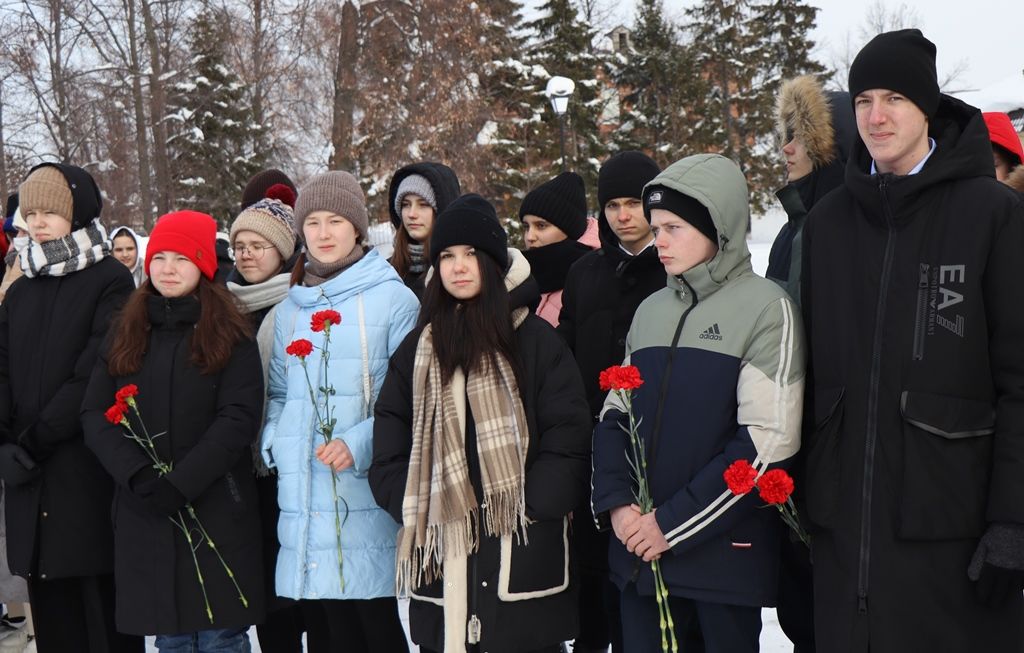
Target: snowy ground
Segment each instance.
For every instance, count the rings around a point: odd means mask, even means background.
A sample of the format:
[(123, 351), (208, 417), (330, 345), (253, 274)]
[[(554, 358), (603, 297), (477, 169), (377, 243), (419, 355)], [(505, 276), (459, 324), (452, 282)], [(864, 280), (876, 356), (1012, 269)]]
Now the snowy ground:
[[(775, 236), (786, 220), (786, 214), (780, 210), (774, 210), (763, 216), (754, 218), (750, 237), (748, 241), (753, 267), (756, 272), (763, 275), (767, 265), (770, 248)], [(761, 653), (792, 653), (793, 646), (780, 629), (774, 609), (764, 609), (762, 613)], [(253, 647), (253, 653), (261, 653), (254, 629), (250, 631)], [(156, 651), (151, 637), (147, 641), (147, 653)], [(403, 622), (405, 621), (408, 607), (402, 603)], [(25, 653), (36, 653), (35, 645), (31, 645)]]

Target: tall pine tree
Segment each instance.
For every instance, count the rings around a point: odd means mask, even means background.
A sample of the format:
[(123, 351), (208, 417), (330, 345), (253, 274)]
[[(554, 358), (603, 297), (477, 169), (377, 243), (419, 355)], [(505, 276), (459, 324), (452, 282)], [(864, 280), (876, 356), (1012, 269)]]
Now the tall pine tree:
[[(607, 73), (603, 55), (593, 47), (594, 29), (582, 19), (572, 0), (547, 0), (539, 9), (541, 16), (526, 26), (532, 35), (528, 64), (539, 66), (550, 76), (563, 76), (575, 81), (575, 91), (570, 99), (565, 117), (566, 143), (566, 169), (575, 171), (583, 177), (588, 189), (594, 190), (600, 165), (609, 151), (601, 131), (601, 118), (605, 104), (609, 99), (605, 80)], [(540, 124), (535, 124), (529, 142), (533, 160), (538, 163), (526, 169), (531, 188), (560, 172), (559, 118), (554, 115), (544, 91), (547, 79), (539, 82), (532, 104), (535, 114), (540, 116)]]
[(620, 107), (620, 124), (613, 138), (620, 149), (639, 149), (649, 152), (662, 167), (692, 152), (692, 124), (687, 99), (703, 92), (703, 80), (692, 65), (689, 50), (681, 44), (677, 28), (665, 20), (663, 0), (639, 0), (631, 47), (618, 53), (620, 63), (613, 77), (617, 85), (626, 92)]
[(813, 42), (809, 40), (816, 10), (796, 0), (704, 0), (687, 10), (695, 64), (707, 85), (707, 93), (692, 96), (689, 102), (703, 118), (697, 125), (695, 142), (708, 151), (718, 152), (734, 160), (744, 172), (751, 192), (751, 200), (755, 210), (762, 211), (772, 200), (771, 192), (778, 186), (780, 178), (778, 147), (772, 128), (777, 89), (783, 78), (798, 74), (821, 71), (821, 66), (809, 58)]
[(241, 190), (252, 175), (264, 166), (264, 153), (254, 150), (253, 144), (259, 142), (262, 126), (255, 124), (244, 86), (236, 75), (225, 64), (230, 22), (222, 15), (207, 8), (194, 19), (190, 32), (191, 58), (181, 80), (173, 85), (173, 93), (169, 99), (167, 120), (170, 133), (168, 145), (177, 197), (181, 205), (211, 214), (225, 228), (238, 212)]

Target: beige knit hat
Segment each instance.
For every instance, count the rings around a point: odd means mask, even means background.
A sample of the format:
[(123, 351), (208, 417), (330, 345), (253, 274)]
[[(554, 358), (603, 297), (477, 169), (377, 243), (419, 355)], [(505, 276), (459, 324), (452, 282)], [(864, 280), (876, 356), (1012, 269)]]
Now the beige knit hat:
[(72, 193), (67, 181), (59, 168), (51, 165), (46, 165), (37, 168), (29, 174), (19, 187), (19, 208), (23, 216), (35, 210), (52, 211), (72, 223), (73, 215), (73, 202)]
[(343, 217), (353, 224), (363, 243), (368, 239), (368, 219), (364, 195), (355, 177), (348, 172), (340, 171), (330, 171), (313, 177), (300, 187), (294, 213), (295, 231), (304, 242), (302, 228), (304, 220), (310, 213), (321, 210), (327, 210)]
[(234, 221), (231, 226), (229, 239), (233, 246), (237, 234), (241, 231), (253, 231), (269, 241), (279, 252), (283, 260), (289, 259), (295, 251), (295, 228), (292, 208), (279, 200), (275, 199), (264, 198), (243, 210)]

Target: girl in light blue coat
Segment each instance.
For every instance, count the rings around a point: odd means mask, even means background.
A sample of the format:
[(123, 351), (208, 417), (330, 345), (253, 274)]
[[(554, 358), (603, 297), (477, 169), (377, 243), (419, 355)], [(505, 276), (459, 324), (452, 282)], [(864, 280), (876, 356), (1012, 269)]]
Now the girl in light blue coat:
[[(392, 268), (376, 251), (366, 248), (368, 223), (363, 194), (355, 178), (347, 172), (334, 171), (315, 176), (300, 188), (295, 209), (295, 226), (306, 250), (296, 266), (287, 298), (276, 309), (274, 346), (269, 371), (268, 413), (261, 446), (268, 465), (278, 470), (280, 518), (277, 531), (281, 546), (276, 569), (276, 592), (281, 596), (297, 599), (312, 619), (328, 621), (331, 651), (407, 651), (407, 645), (394, 598), (395, 541), (399, 525), (375, 503), (366, 479), (372, 456), (373, 404), (387, 370), (388, 360), (415, 322), (420, 305)], [(329, 399), (335, 421), (331, 441), (325, 445), (317, 425), (306, 375), (306, 369), (313, 387), (334, 389)], [(342, 323), (330, 327), (328, 378), (320, 378), (324, 333), (311, 329), (312, 314), (326, 310), (338, 311)], [(307, 357), (305, 371), (298, 357), (286, 353), (291, 342), (300, 339), (308, 340), (316, 347)], [(341, 499), (341, 575), (335, 517), (334, 488)]]

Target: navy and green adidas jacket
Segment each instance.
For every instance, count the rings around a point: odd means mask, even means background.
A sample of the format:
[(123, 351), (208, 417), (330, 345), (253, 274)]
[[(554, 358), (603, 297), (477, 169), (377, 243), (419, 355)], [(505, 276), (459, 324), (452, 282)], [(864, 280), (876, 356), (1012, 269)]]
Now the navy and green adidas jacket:
[[(647, 450), (649, 478), (659, 526), (672, 548), (661, 557), (662, 572), (671, 594), (703, 601), (740, 605), (773, 605), (776, 592), (781, 519), (774, 509), (765, 509), (756, 494), (734, 498), (723, 481), (723, 472), (735, 459), (747, 459), (759, 469), (787, 465), (799, 448), (804, 375), (804, 340), (799, 316), (784, 290), (753, 272), (745, 239), (748, 212), (746, 180), (735, 164), (719, 155), (697, 155), (675, 163), (648, 184), (666, 186), (698, 200), (708, 208), (718, 232), (719, 252), (709, 261), (668, 280), (668, 287), (650, 296), (638, 308), (627, 339), (625, 364), (637, 365), (644, 381), (631, 400)], [(627, 461), (628, 435), (623, 429), (624, 410), (614, 393), (610, 393), (594, 435), (593, 506), (599, 525), (607, 525), (608, 510), (634, 502), (634, 486)], [(612, 578), (621, 588), (635, 579), (640, 594), (654, 595), (651, 569), (613, 537), (608, 554)]]

